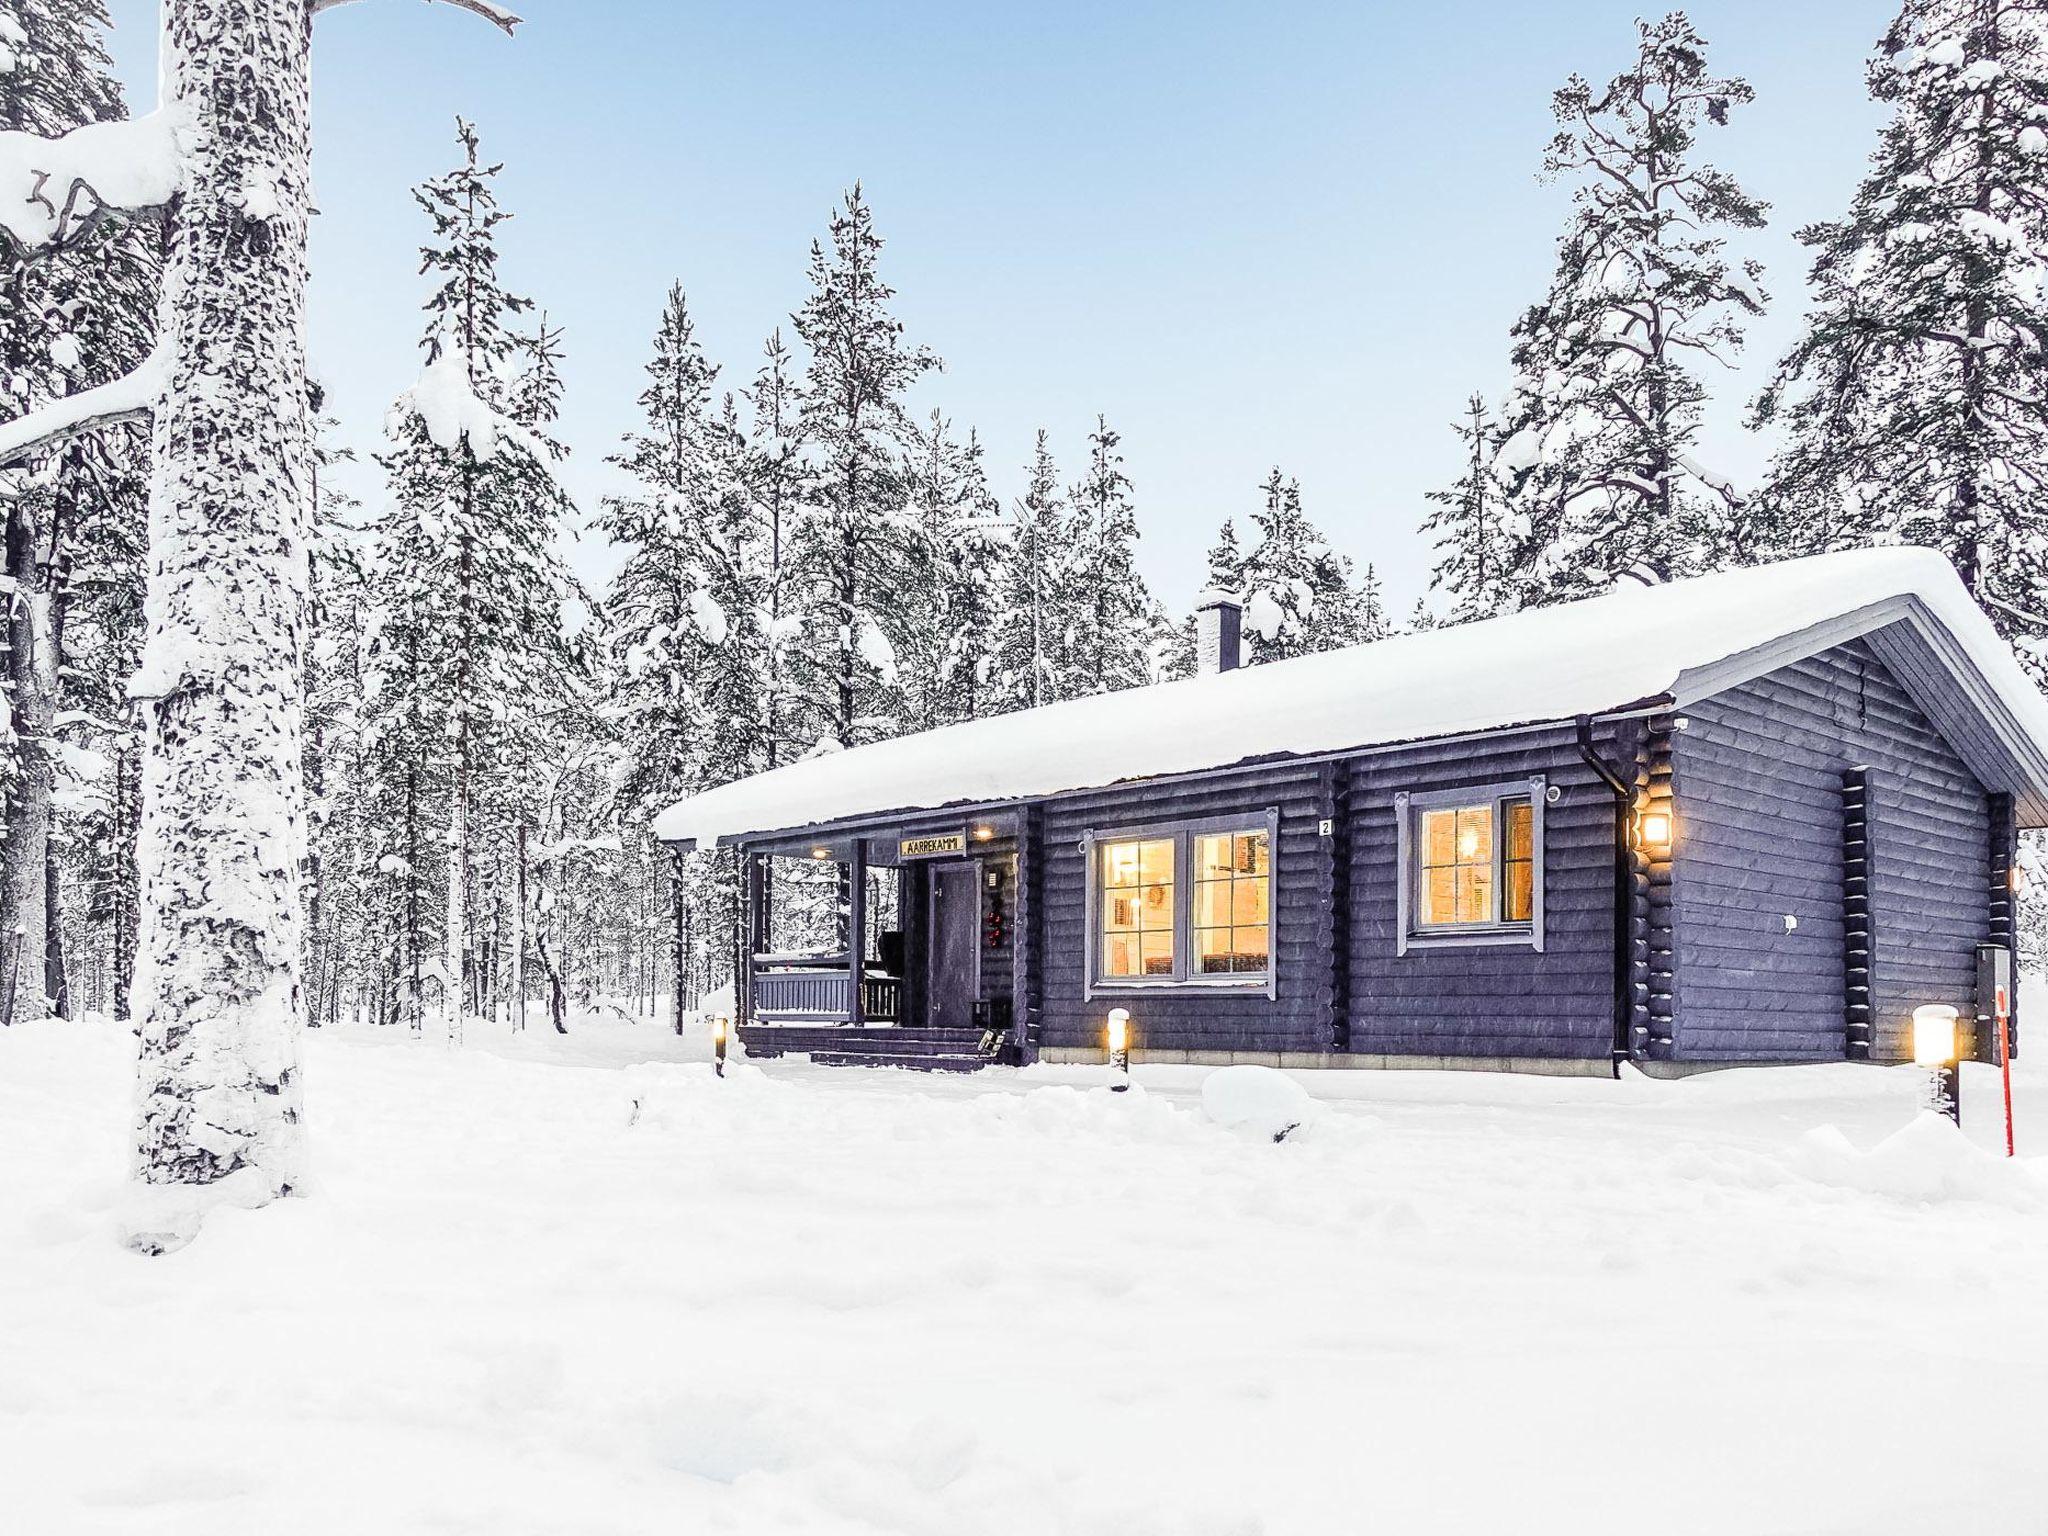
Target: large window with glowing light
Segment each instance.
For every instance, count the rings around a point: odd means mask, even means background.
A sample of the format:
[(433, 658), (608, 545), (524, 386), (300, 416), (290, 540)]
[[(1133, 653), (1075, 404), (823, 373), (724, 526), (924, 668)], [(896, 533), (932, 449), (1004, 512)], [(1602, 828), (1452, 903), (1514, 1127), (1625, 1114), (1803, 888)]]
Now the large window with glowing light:
[(1540, 947), (1542, 860), (1541, 836), (1546, 790), (1539, 780), (1396, 797), (1400, 823), (1403, 947), (1436, 939), (1535, 943)]
[(1212, 985), (1266, 985), (1272, 977), (1273, 817), (1238, 823), (1210, 823), (1091, 836), (1092, 984), (1108, 988), (1180, 983)]

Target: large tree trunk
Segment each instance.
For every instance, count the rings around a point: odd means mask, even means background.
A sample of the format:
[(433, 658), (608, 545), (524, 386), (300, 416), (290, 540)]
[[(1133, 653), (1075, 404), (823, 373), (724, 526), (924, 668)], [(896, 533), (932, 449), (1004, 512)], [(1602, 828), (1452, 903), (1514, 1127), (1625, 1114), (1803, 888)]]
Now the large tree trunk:
[(304, 360), (310, 15), (306, 0), (164, 0), (164, 96), (188, 112), (187, 183), (175, 215), (160, 309), (160, 334), (171, 347), (171, 378), (153, 419), (148, 639), (133, 693), (144, 702), (146, 749), (141, 815), (142, 928), (138, 971), (140, 1112), (137, 1171), (147, 1194), (130, 1216), (130, 1243), (150, 1253), (182, 1245), (211, 1203), (257, 1204), (293, 1191), (303, 1181), (299, 878), (304, 845), (300, 671), (312, 474)]

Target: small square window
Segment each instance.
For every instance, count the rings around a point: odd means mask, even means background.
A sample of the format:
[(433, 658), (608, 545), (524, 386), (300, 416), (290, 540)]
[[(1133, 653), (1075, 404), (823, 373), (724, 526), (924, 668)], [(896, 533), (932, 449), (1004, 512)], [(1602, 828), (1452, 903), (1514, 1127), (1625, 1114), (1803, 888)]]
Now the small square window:
[(1540, 817), (1537, 813), (1537, 787), (1525, 783), (1512, 790), (1486, 789), (1455, 796), (1397, 797), (1398, 814), (1403, 818), (1404, 864), (1400, 871), (1408, 917), (1403, 939), (1471, 935), (1508, 941), (1531, 933), (1536, 924), (1541, 878)]

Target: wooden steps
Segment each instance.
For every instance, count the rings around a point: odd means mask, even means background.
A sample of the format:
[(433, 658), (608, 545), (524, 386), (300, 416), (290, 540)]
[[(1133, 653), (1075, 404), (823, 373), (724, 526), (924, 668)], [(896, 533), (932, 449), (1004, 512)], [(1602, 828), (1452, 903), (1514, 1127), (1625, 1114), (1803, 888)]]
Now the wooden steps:
[(984, 1031), (975, 1026), (879, 1026), (858, 1028), (828, 1025), (757, 1023), (743, 1027), (738, 1033), (747, 1057), (765, 1058), (791, 1054), (808, 1055), (815, 1064), (833, 1066), (884, 1066), (933, 1071), (972, 1071), (994, 1063), (995, 1056), (980, 1049)]

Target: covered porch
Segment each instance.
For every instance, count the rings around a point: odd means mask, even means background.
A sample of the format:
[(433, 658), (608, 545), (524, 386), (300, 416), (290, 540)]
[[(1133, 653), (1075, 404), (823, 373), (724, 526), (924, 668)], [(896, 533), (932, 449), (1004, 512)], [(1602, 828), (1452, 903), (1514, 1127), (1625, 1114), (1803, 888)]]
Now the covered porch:
[[(858, 826), (820, 826), (743, 841), (743, 973), (737, 993), (739, 1039), (749, 1056), (807, 1053), (816, 1061), (961, 1069), (1019, 1059), (1023, 1042), (1016, 1038), (1018, 813), (1011, 811), (935, 814)], [(778, 946), (773, 940), (793, 928), (789, 908), (808, 905), (810, 938), (825, 929), (829, 942)]]

